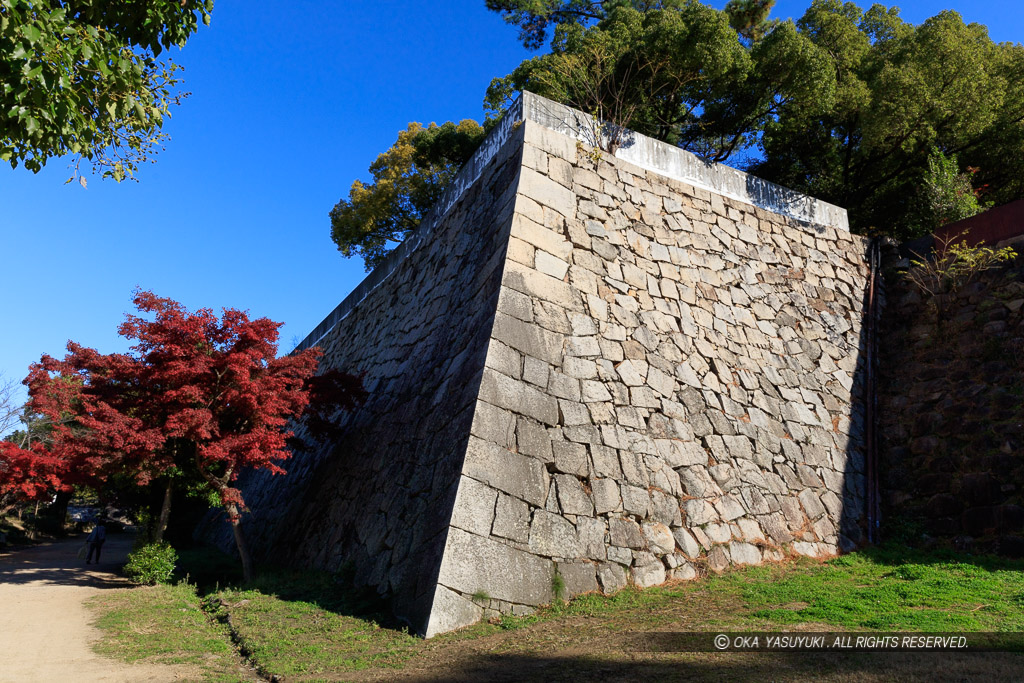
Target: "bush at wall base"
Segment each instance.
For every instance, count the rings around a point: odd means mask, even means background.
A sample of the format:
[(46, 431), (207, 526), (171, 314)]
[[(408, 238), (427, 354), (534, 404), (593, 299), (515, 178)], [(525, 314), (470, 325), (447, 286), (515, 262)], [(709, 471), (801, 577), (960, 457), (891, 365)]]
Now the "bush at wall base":
[(124, 573), (128, 578), (137, 583), (151, 585), (170, 582), (178, 558), (176, 551), (166, 542), (145, 544), (131, 552), (123, 569)]

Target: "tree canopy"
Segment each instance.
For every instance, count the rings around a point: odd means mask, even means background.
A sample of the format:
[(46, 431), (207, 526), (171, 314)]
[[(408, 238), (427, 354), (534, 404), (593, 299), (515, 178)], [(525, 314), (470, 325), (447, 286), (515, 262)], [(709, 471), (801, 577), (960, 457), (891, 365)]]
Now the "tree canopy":
[(447, 122), (439, 126), (433, 123), (426, 127), (415, 121), (399, 133), (396, 142), (370, 165), (370, 170), (375, 182), (365, 184), (358, 180), (352, 183), (348, 198), (340, 200), (330, 212), (332, 238), (344, 256), (360, 255), (363, 259), (367, 270), (374, 269), (392, 248), (418, 226), (423, 215), (440, 197), (446, 187), (479, 145), (486, 133), (484, 126), (468, 118), (459, 123)]
[(655, 9), (636, 9), (641, 3), (610, 3), (602, 18), (590, 26), (566, 20), (555, 27), (551, 53), (525, 61), (509, 75), (494, 80), (488, 89), (484, 105), (495, 114), (504, 110), (520, 90), (525, 89), (595, 114), (610, 114), (614, 123), (679, 146), (712, 161), (722, 161), (753, 144), (764, 127), (784, 110), (794, 107), (826, 107), (830, 102), (835, 82), (824, 58), (791, 23), (780, 24), (750, 48), (742, 44), (726, 13), (696, 2), (665, 2)]
[(1002, 204), (1024, 196), (1024, 45), (992, 42), (984, 25), (965, 23), (957, 12), (945, 11), (917, 26), (902, 21), (897, 9), (874, 5), (865, 12), (852, 3), (835, 0), (816, 0), (797, 24), (800, 32), (809, 38), (835, 74), (836, 92), (833, 104), (823, 111), (800, 108), (785, 110), (766, 126), (760, 145), (764, 158), (749, 168), (755, 174), (849, 208), (852, 228), (863, 232), (873, 228), (902, 238), (925, 234), (936, 227), (922, 208), (929, 157), (934, 149), (959, 160), (962, 171), (974, 166), (976, 188), (985, 188), (987, 201)]
[(183, 45), (196, 30), (200, 20), (208, 24), (214, 0), (0, 0), (0, 160), (38, 172), (49, 159), (72, 154), (76, 170), (84, 159), (104, 176), (119, 180), (134, 176), (139, 164), (149, 159), (165, 136), (161, 131), (164, 119), (181, 99), (177, 64), (159, 57), (167, 47)]

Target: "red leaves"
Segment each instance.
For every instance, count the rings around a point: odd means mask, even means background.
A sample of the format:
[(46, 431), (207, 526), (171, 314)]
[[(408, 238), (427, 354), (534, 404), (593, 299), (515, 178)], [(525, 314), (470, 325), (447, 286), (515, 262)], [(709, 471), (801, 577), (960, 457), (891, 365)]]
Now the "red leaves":
[(0, 441), (0, 495), (13, 492), (26, 499), (31, 500), (42, 498), (54, 490), (60, 490), (68, 488), (62, 481), (67, 461), (63, 458), (55, 455), (43, 446), (37, 444), (26, 450), (8, 441)]
[(135, 342), (130, 354), (106, 354), (69, 342), (67, 355), (62, 362), (46, 355), (32, 367), (27, 381), (32, 409), (59, 422), (54, 435), (67, 459), (67, 472), (75, 478), (101, 480), (117, 471), (130, 473), (142, 482), (192, 460), (207, 483), (217, 490), (224, 505), (244, 506), (240, 493), (230, 485), (242, 468), (249, 467), (284, 473), (279, 463), (288, 458), (286, 422), (306, 410), (313, 392), (319, 399), (320, 415), (331, 400), (335, 406), (350, 407), (362, 392), (357, 379), (334, 372), (312, 381), (321, 351), (313, 349), (276, 359), (279, 324), (264, 318), (250, 320), (245, 312), (226, 308), (219, 320), (209, 308), (190, 313), (176, 301), (138, 290), (133, 299), (138, 310), (149, 317), (128, 315), (118, 332)]

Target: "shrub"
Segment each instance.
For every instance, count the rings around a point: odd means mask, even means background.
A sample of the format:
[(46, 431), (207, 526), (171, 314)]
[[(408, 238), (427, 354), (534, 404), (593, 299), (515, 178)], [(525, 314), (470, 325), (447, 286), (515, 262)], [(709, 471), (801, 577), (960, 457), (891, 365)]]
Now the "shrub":
[(928, 159), (928, 169), (925, 175), (922, 191), (923, 197), (925, 234), (940, 226), (976, 215), (987, 209), (989, 205), (981, 203), (978, 196), (979, 192), (972, 186), (973, 176), (977, 169), (969, 167), (967, 172), (961, 172), (956, 155), (947, 156), (934, 146)]
[(124, 567), (125, 576), (138, 583), (151, 585), (161, 583), (169, 583), (178, 558), (175, 550), (166, 542), (145, 544), (128, 554), (128, 560)]
[(965, 239), (957, 244), (956, 240), (963, 237), (965, 233), (938, 239), (938, 244), (932, 253), (931, 258), (910, 261), (912, 266), (903, 276), (930, 299), (930, 303), (934, 306), (940, 320), (943, 314), (943, 303), (949, 303), (949, 297), (954, 296), (963, 288), (969, 284), (981, 273), (1013, 259), (1016, 255), (1011, 247), (995, 249), (986, 246), (982, 243), (969, 247)]

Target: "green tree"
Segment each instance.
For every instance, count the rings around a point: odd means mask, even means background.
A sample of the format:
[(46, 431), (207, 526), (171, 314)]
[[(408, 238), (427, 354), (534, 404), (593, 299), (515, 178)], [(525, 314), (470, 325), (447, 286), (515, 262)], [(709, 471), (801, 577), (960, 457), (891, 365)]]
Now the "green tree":
[(729, 0), (724, 9), (729, 18), (730, 24), (743, 38), (751, 44), (761, 39), (769, 33), (780, 22), (768, 18), (771, 11), (775, 4), (775, 0)]
[(983, 25), (965, 24), (958, 14), (947, 10), (915, 27), (901, 20), (897, 9), (874, 5), (865, 12), (852, 3), (830, 0), (816, 0), (797, 24), (800, 32), (821, 49), (836, 77), (835, 101), (827, 110), (793, 107), (782, 111), (765, 129), (761, 142), (764, 159), (749, 168), (753, 173), (849, 208), (852, 228), (863, 232), (873, 226), (903, 239), (930, 231), (926, 203), (918, 201), (928, 170), (929, 155), (934, 146), (958, 157), (961, 163), (979, 168), (975, 181), (988, 188), (989, 198), (1001, 204), (1024, 195), (1024, 92), (1020, 83), (1024, 74), (1024, 48), (1017, 44), (994, 44)]
[[(973, 180), (996, 205), (1024, 196), (1024, 45), (992, 42), (984, 26), (964, 23), (958, 13), (945, 11), (917, 26), (902, 21), (898, 9), (875, 4), (865, 11), (850, 1), (815, 0), (796, 25), (769, 19), (773, 0), (730, 0), (724, 11), (733, 35), (721, 30), (721, 14), (693, 0), (667, 1), (487, 0), (487, 5), (520, 29), (520, 38), (529, 47), (539, 47), (551, 36), (551, 53), (524, 62), (513, 73), (492, 83), (484, 105), (494, 110), (506, 106), (517, 90), (525, 88), (591, 112), (624, 112), (623, 124), (716, 161), (732, 159), (738, 151), (758, 152), (748, 171), (849, 208), (853, 229), (865, 231), (872, 227), (903, 238), (920, 234), (928, 220), (926, 204), (917, 200), (924, 188), (930, 150), (934, 145), (978, 170)], [(615, 107), (594, 104), (593, 86), (579, 89), (565, 73), (586, 84), (586, 74), (614, 74), (597, 79), (615, 94), (603, 98)], [(601, 60), (592, 57), (600, 46)]]
[[(758, 38), (743, 45), (730, 22), (730, 15), (697, 2), (667, 2), (650, 9), (651, 3), (606, 3), (599, 21), (591, 22), (563, 20), (555, 25), (551, 53), (527, 60), (506, 77), (493, 80), (485, 97), (485, 107), (494, 113), (506, 109), (520, 90), (527, 89), (599, 116), (607, 114), (613, 123), (679, 146), (712, 161), (722, 161), (756, 143), (762, 129), (783, 111), (798, 105), (801, 110), (816, 110), (830, 105), (835, 80), (824, 54), (790, 23), (769, 24), (762, 14), (748, 19), (745, 25), (765, 27), (751, 33)], [(509, 10), (508, 17), (533, 30), (535, 41), (539, 24)], [(530, 3), (520, 2), (520, 13)]]
[[(815, 0), (798, 23), (771, 20), (772, 0), (731, 0), (721, 12), (694, 0), (484, 0), (518, 30), (523, 45), (536, 49), (550, 41), (551, 52), (524, 61), (511, 74), (492, 80), (484, 100), (490, 126), (524, 88), (597, 116), (592, 142), (610, 151), (618, 144), (617, 127), (625, 127), (681, 147), (716, 162), (754, 157), (745, 166), (754, 174), (849, 208), (852, 228), (909, 237), (931, 230), (925, 193), (929, 153), (934, 146), (978, 171), (973, 179), (989, 201), (999, 204), (1024, 196), (1024, 45), (992, 42), (983, 26), (965, 23), (956, 12), (945, 11), (916, 27), (901, 20), (898, 9), (875, 4), (865, 11), (850, 1)], [(462, 130), (466, 123), (426, 128), (414, 123), (371, 167), (373, 184), (354, 183), (347, 200), (340, 201), (331, 213), (332, 235), (344, 255), (361, 254), (369, 270), (415, 227), (484, 135), (483, 127)]]
[(0, 160), (38, 172), (49, 159), (71, 154), (76, 175), (82, 159), (92, 164), (95, 170), (118, 181), (133, 177), (140, 163), (146, 162), (165, 136), (160, 130), (171, 106), (180, 102), (178, 67), (168, 59), (158, 59), (162, 52), (173, 45), (182, 46), (197, 28), (199, 19), (208, 24), (214, 0), (0, 0)]
[(487, 129), (475, 121), (467, 119), (457, 124), (449, 122), (439, 126), (433, 123), (426, 127), (414, 122), (398, 134), (396, 142), (373, 162), (369, 168), (374, 180), (369, 185), (357, 180), (352, 184), (348, 198), (340, 200), (330, 212), (332, 238), (344, 256), (361, 255), (369, 272), (385, 258), (392, 248), (418, 226), (423, 215), (438, 199), (464, 163), (469, 159), (484, 137)]
[(681, 4), (679, 1), (653, 2), (609, 0), (485, 0), (487, 8), (502, 14), (507, 22), (520, 28), (519, 38), (525, 47), (532, 49), (541, 48), (547, 40), (551, 27), (570, 25), (583, 25), (606, 18), (610, 10), (619, 6), (630, 6), (641, 11), (667, 5), (675, 6)]

